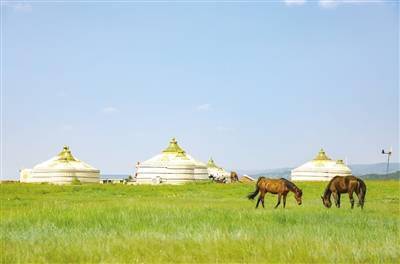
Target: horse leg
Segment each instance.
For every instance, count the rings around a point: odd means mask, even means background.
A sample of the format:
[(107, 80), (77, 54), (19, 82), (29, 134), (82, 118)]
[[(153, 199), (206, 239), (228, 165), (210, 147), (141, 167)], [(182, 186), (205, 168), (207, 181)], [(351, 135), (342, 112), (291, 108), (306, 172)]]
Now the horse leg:
[(351, 205), (351, 209), (355, 208), (354, 207), (354, 204), (353, 191), (350, 191), (349, 194), (350, 201)]
[(261, 193), (260, 195), (261, 199), (261, 201), (263, 208), (265, 208), (264, 204), (264, 200), (266, 192), (265, 193)]
[(360, 206), (362, 210), (363, 208), (364, 202), (364, 198), (362, 194), (360, 192), (358, 195), (357, 193), (358, 201), (359, 199), (358, 206)]
[(358, 202), (357, 207), (361, 207), (360, 206), (362, 207), (362, 196), (358, 189), (356, 189), (355, 192), (358, 198)]
[(339, 192), (337, 195), (337, 207), (340, 208), (341, 196), (341, 195)]
[(278, 207), (281, 201), (281, 194), (278, 194), (278, 201), (275, 207), (275, 209)]
[(260, 201), (263, 205), (264, 194), (265, 196), (265, 190), (260, 190), (260, 192), (256, 206), (256, 210), (258, 208)]
[(283, 197), (283, 206), (285, 209), (286, 204), (286, 200), (287, 194), (284, 194)]
[(256, 205), (256, 209), (257, 209), (261, 200), (261, 194), (258, 198)]
[(332, 194), (334, 199), (335, 205), (338, 209), (339, 208), (338, 201), (338, 196), (337, 192), (333, 192)]

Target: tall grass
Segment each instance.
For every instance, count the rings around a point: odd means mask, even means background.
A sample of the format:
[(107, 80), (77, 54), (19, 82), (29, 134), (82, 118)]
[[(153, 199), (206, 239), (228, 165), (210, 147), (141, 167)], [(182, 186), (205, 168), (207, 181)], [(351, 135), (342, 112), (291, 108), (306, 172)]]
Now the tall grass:
[(209, 183), (174, 186), (83, 185), (77, 186), (58, 186), (38, 184), (1, 184), (1, 247), (2, 263), (81, 262), (155, 262), (283, 262), (359, 262), (400, 262), (400, 238), (399, 181), (367, 181), (367, 192), (365, 209), (356, 208), (352, 211), (347, 197), (342, 197), (342, 209), (325, 209), (319, 199), (326, 183), (298, 183), (304, 193), (302, 206), (297, 206), (292, 194), (288, 197), (287, 208), (272, 209), (276, 202), (276, 196), (266, 196), (266, 208), (254, 210), (255, 202), (245, 199), (246, 194), (254, 190), (254, 185), (239, 184), (223, 185)]

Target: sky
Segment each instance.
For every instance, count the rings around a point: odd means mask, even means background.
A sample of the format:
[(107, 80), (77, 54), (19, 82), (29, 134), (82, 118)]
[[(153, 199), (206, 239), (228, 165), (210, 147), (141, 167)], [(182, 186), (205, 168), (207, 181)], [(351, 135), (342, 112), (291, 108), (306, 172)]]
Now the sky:
[(206, 162), (212, 156), (217, 164), (229, 169), (254, 170), (297, 166), (313, 158), (322, 146), (333, 159), (344, 159), (351, 164), (385, 162), (381, 149), (393, 148), (392, 161), (399, 160), (399, 10), (397, 1), (335, 0), (284, 0), (278, 1), (191, 1), (151, 1), (90, 2), (2, 1), (1, 8), (1, 78), (1, 127), (2, 137), (1, 178), (18, 178), (19, 169), (29, 168), (56, 155), (64, 145), (69, 145), (75, 156), (97, 168), (103, 173), (133, 174), (136, 162), (145, 160), (161, 152), (173, 136), (191, 156)]

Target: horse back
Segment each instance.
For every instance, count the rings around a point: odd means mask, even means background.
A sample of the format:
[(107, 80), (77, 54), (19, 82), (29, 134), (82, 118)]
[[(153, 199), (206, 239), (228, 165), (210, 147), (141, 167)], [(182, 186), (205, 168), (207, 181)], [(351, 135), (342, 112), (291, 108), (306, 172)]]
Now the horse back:
[(281, 179), (271, 179), (263, 177), (258, 183), (258, 187), (262, 190), (275, 194), (284, 192), (288, 189), (287, 188), (285, 181)]
[(354, 191), (359, 189), (361, 179), (351, 175), (352, 176), (336, 176), (332, 179), (330, 183), (330, 187), (331, 191), (339, 193), (346, 193), (350, 191)]

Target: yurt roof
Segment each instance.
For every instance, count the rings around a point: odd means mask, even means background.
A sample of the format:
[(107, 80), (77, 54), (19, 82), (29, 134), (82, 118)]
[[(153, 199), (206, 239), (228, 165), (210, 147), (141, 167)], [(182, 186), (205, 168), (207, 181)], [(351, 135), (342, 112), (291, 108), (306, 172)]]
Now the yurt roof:
[(210, 158), (207, 164), (207, 167), (210, 168), (219, 168), (221, 167), (217, 166), (212, 158)]
[(293, 170), (294, 172), (305, 171), (339, 171), (352, 173), (349, 167), (344, 164), (343, 160), (333, 160), (328, 157), (323, 149), (322, 148), (314, 159), (298, 167)]
[(183, 156), (185, 155), (185, 151), (178, 145), (178, 143), (175, 138), (172, 138), (168, 146), (164, 151), (163, 149), (163, 153), (169, 154), (173, 154)]
[(172, 138), (167, 148), (163, 150), (161, 154), (157, 154), (157, 155), (145, 161), (140, 163), (141, 167), (147, 165), (152, 166), (157, 164), (172, 165), (183, 165), (206, 166), (205, 164), (196, 160), (186, 153), (179, 145), (176, 139)]
[(315, 158), (313, 159), (316, 161), (322, 161), (331, 160), (326, 154), (324, 150), (321, 148), (319, 152)]
[(56, 156), (48, 160), (37, 165), (33, 169), (33, 171), (77, 171), (98, 171), (97, 169), (82, 161), (73, 156), (68, 146), (64, 146), (61, 152)]

